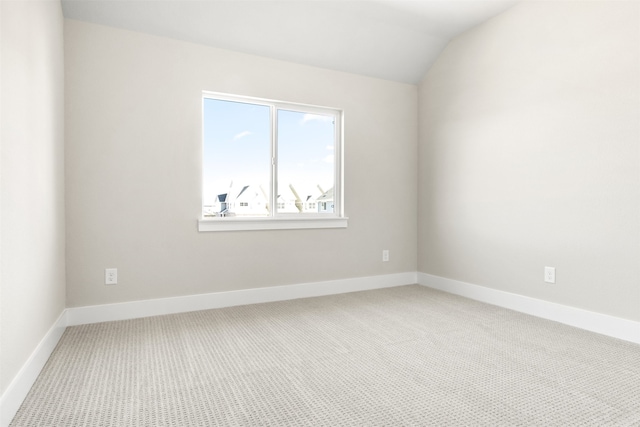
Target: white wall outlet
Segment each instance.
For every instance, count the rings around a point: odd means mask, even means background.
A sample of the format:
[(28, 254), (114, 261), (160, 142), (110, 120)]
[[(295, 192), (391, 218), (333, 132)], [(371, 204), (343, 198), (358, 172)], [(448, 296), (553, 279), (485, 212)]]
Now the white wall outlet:
[(544, 281), (548, 283), (555, 283), (555, 268), (553, 267), (545, 267), (544, 272)]
[(117, 284), (117, 268), (109, 268), (105, 269), (105, 285), (113, 285)]
[(382, 261), (384, 262), (388, 262), (389, 260), (389, 250), (383, 250), (382, 253)]

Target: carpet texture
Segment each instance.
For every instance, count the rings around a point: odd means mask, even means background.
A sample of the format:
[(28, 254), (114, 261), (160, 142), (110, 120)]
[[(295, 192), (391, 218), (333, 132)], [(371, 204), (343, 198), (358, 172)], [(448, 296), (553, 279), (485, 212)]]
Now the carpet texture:
[(640, 426), (640, 346), (437, 291), (414, 285), (387, 289), (80, 326), (69, 327), (13, 421), (12, 426), (467, 426)]

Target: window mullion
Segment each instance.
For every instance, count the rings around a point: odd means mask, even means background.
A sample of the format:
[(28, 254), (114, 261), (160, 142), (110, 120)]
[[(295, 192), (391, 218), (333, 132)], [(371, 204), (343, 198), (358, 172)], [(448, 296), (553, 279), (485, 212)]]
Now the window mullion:
[(335, 197), (334, 198), (334, 204), (335, 208), (334, 213), (339, 216), (344, 215), (343, 196), (343, 178), (342, 174), (343, 170), (343, 146), (342, 142), (343, 138), (342, 129), (342, 115), (335, 114), (333, 118), (334, 122), (334, 188)]
[(277, 190), (277, 140), (277, 108), (273, 105), (270, 106), (271, 116), (271, 189), (270, 193), (271, 201), (271, 216), (273, 217), (277, 216), (277, 197), (278, 199)]

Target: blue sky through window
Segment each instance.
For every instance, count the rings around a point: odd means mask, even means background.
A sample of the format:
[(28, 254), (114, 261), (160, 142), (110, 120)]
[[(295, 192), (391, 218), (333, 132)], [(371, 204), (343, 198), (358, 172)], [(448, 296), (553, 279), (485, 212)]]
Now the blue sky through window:
[(326, 191), (333, 187), (334, 171), (334, 125), (332, 116), (312, 114), (283, 110), (278, 110), (278, 194), (282, 194), (289, 185), (293, 185), (300, 196), (314, 194), (319, 191), (316, 187), (319, 185)]
[(213, 204), (218, 194), (226, 194), (232, 183), (236, 187), (251, 185), (263, 186), (265, 191), (269, 192), (271, 151), (270, 142), (270, 110), (268, 106), (204, 98), (203, 194), (205, 205)]

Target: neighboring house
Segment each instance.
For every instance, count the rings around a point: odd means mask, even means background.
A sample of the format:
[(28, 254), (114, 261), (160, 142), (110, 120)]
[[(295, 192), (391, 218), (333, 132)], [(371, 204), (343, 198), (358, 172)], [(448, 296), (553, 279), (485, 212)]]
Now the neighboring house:
[(217, 196), (217, 199), (219, 203), (219, 207), (217, 211), (219, 214), (223, 215), (227, 213), (228, 211), (229, 205), (227, 199), (228, 201), (228, 193), (224, 193)]
[(304, 212), (317, 212), (317, 204), (316, 200), (317, 198), (312, 195), (308, 195), (305, 200), (304, 203)]
[(283, 199), (281, 203), (285, 203), (285, 212), (290, 212), (291, 196), (293, 196), (294, 205), (296, 210), (292, 212), (311, 213), (318, 213), (316, 199), (324, 193), (318, 186), (318, 189), (305, 189), (305, 191), (298, 192), (294, 186), (291, 183), (288, 187), (291, 192), (285, 191), (285, 196), (279, 194), (279, 200)]
[(204, 217), (227, 216), (264, 216), (268, 214), (268, 203), (266, 195), (260, 186), (248, 185), (239, 188), (231, 185), (227, 193), (217, 194), (214, 204), (204, 206)]
[(228, 194), (230, 193), (224, 193), (216, 196), (215, 202), (211, 205), (205, 205), (203, 211), (203, 217), (209, 217), (226, 216), (230, 215), (231, 203), (227, 200), (229, 199)]
[(268, 201), (265, 192), (259, 186), (253, 185), (247, 185), (242, 188), (236, 197), (231, 208), (232, 212), (237, 216), (264, 216), (268, 214)]
[[(231, 185), (227, 193), (218, 194), (213, 205), (204, 205), (204, 217), (228, 216), (266, 216), (269, 211), (267, 195), (260, 186), (250, 185), (239, 187)], [(278, 213), (332, 213), (334, 208), (333, 199), (333, 188), (325, 192), (321, 189), (317, 190), (307, 190), (299, 193), (293, 186), (289, 185), (283, 188), (276, 200)]]
[(296, 200), (292, 198), (285, 194), (286, 195), (279, 194), (277, 198), (277, 211), (280, 213), (299, 213), (299, 210), (296, 205)]
[(223, 193), (225, 194), (220, 194), (216, 196), (216, 201), (211, 205), (203, 205), (203, 216), (206, 217), (227, 216), (226, 215), (228, 211), (228, 206), (227, 199), (228, 193)]
[(325, 192), (319, 197), (316, 199), (317, 205), (317, 213), (330, 213), (334, 211), (334, 189), (332, 188)]

